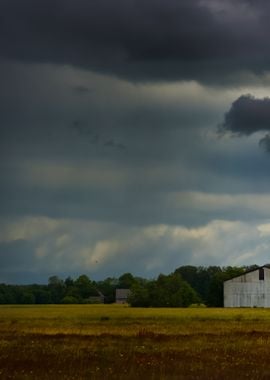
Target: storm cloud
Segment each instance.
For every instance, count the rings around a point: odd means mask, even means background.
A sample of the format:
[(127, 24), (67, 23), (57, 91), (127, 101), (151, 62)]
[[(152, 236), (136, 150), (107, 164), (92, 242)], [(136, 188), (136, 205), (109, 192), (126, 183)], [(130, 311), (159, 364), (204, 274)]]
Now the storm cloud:
[[(257, 75), (269, 70), (270, 54), (268, 41), (270, 30), (268, 19), (270, 11), (269, 4), (264, 0), (253, 2), (246, 0), (229, 1), (197, 0), (170, 1), (160, 0), (118, 0), (111, 2), (105, 0), (93, 1), (80, 0), (76, 1), (50, 0), (37, 3), (33, 0), (3, 0), (0, 5), (0, 54), (2, 59), (36, 63), (46, 63), (72, 65), (137, 81), (146, 80), (194, 80), (220, 83), (233, 77), (236, 81), (237, 74), (251, 72)], [(77, 87), (78, 92), (84, 93), (84, 88)]]
[(250, 135), (259, 131), (265, 131), (270, 130), (270, 98), (258, 99), (250, 95), (243, 95), (233, 102), (229, 111), (224, 115), (224, 121), (221, 126), (221, 130), (227, 131), (239, 135)]
[[(224, 115), (224, 120), (220, 127), (219, 132), (223, 133), (229, 132), (237, 136), (249, 136), (258, 132), (270, 131), (270, 98), (258, 99), (251, 95), (242, 95), (232, 103), (230, 110)], [(270, 152), (270, 137), (268, 132), (264, 137), (259, 140), (259, 146), (267, 152)]]
[[(236, 265), (263, 264), (268, 261), (270, 242), (269, 224), (270, 198), (269, 156), (257, 148), (258, 142), (265, 151), (270, 151), (270, 96), (269, 1), (231, 0), (150, 0), (38, 1), (2, 0), (0, 7), (0, 282), (45, 282), (50, 275), (75, 276), (84, 273), (99, 279), (132, 271), (136, 275), (151, 277), (174, 270), (178, 265)], [(217, 133), (217, 126), (222, 121), (222, 139)]]

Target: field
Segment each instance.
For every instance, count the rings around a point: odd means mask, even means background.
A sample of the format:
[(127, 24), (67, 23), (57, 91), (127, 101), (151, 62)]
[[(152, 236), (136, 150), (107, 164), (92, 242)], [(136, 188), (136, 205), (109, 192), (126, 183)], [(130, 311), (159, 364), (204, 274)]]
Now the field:
[(56, 305), (52, 306), (0, 306), (0, 379), (77, 379), (185, 379), (270, 379), (270, 310), (264, 309), (133, 309), (126, 306), (112, 305), (82, 305), (66, 306)]

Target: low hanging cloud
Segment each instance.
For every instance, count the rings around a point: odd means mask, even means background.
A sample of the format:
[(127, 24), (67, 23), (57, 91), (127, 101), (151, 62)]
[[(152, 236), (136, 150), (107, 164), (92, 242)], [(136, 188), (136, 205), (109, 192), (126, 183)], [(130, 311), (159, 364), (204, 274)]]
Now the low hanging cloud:
[[(243, 95), (233, 102), (229, 111), (225, 113), (223, 122), (220, 127), (220, 133), (231, 133), (236, 136), (249, 136), (257, 132), (270, 131), (270, 98), (266, 97), (261, 99), (256, 98), (249, 94), (247, 95)], [(270, 136), (268, 132), (259, 142), (259, 146), (266, 151), (270, 153)]]
[(133, 227), (110, 223), (85, 222), (85, 220), (55, 219), (40, 217), (28, 217), (10, 221), (0, 220), (0, 281), (13, 282), (18, 278), (18, 271), (28, 274), (24, 281), (29, 283), (34, 280), (37, 272), (40, 276), (39, 281), (45, 282), (50, 275), (57, 274), (65, 277), (83, 273), (87, 273), (92, 278), (101, 279), (107, 276), (118, 276), (125, 272), (131, 271), (135, 275), (141, 275), (149, 278), (157, 276), (160, 272), (169, 273), (177, 267), (188, 263), (196, 265), (237, 265), (258, 263), (262, 264), (268, 261), (270, 241), (270, 227), (268, 223), (258, 224), (250, 222), (215, 220), (198, 227), (188, 228), (183, 225), (169, 225), (163, 224)]

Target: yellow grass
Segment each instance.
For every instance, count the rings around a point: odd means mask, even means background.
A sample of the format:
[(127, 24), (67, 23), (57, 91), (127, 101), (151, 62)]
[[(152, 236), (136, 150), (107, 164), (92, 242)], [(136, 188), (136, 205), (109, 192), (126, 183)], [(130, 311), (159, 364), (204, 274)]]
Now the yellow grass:
[(50, 306), (0, 306), (0, 379), (158, 379), (270, 379), (270, 310), (264, 309), (135, 309), (120, 305), (54, 305)]

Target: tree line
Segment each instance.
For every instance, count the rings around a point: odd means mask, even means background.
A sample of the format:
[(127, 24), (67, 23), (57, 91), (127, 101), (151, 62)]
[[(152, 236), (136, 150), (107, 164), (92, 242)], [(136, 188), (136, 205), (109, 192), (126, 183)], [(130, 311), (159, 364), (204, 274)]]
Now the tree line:
[(187, 307), (193, 304), (201, 304), (210, 307), (223, 307), (223, 282), (235, 276), (240, 275), (246, 271), (257, 268), (258, 265), (237, 267), (223, 267), (217, 266), (201, 267), (188, 265), (179, 267), (172, 273), (168, 275), (161, 274), (155, 279), (147, 279), (139, 277), (135, 277), (130, 273), (125, 273), (118, 278), (109, 277), (101, 281), (93, 281), (86, 275), (82, 275), (75, 279), (68, 277), (64, 280), (56, 276), (51, 276), (46, 285), (33, 284), (31, 285), (16, 285), (0, 284), (0, 304), (66, 304), (107, 303), (111, 303), (115, 302), (115, 297), (116, 289), (130, 289), (130, 294), (128, 298), (128, 303), (134, 307)]

